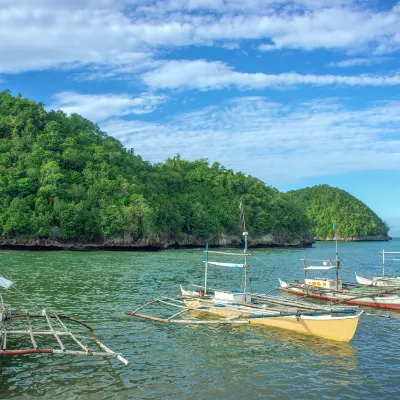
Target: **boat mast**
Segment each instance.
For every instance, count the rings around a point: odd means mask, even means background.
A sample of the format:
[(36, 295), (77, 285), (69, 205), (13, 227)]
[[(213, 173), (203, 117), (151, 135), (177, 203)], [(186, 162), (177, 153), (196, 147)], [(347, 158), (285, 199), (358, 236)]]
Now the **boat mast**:
[(208, 263), (208, 243), (206, 243), (205, 261), (205, 278), (204, 291), (204, 295), (206, 295), (207, 289), (207, 281)]
[(243, 203), (241, 201), (240, 205), (242, 224), (243, 228), (244, 244), (244, 281), (243, 285), (244, 301), (246, 304), (247, 276), (247, 258), (248, 238), (248, 232), (246, 231), (245, 214)]
[(339, 267), (340, 263), (338, 255), (338, 235), (336, 229), (336, 225), (337, 224), (333, 223), (332, 227), (335, 233), (336, 249), (336, 257), (335, 261), (336, 271), (336, 290), (338, 290), (339, 284)]
[(244, 302), (246, 302), (246, 298), (247, 280), (247, 244), (248, 232), (244, 231), (243, 234), (245, 240), (244, 257)]
[(383, 260), (382, 264), (383, 272), (383, 276), (385, 276), (385, 252), (384, 248), (382, 252)]

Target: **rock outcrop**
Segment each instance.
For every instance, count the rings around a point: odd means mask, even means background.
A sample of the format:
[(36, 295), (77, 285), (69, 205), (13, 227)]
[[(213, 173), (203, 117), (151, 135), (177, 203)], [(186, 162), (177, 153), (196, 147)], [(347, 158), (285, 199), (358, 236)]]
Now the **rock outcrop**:
[[(211, 247), (243, 247), (243, 238), (240, 236), (222, 234), (205, 239), (189, 235), (182, 234), (174, 238), (161, 235), (155, 235), (135, 240), (131, 237), (127, 236), (119, 236), (102, 241), (93, 242), (83, 241), (66, 241), (54, 239), (26, 238), (0, 239), (0, 247), (4, 248), (41, 250), (45, 249), (50, 250), (154, 250), (159, 250), (171, 248), (184, 248), (203, 247), (207, 241)], [(268, 234), (260, 236), (249, 236), (248, 243), (249, 247), (310, 247), (315, 240), (312, 236), (305, 234), (299, 237), (295, 237), (288, 233), (281, 233), (279, 234)]]

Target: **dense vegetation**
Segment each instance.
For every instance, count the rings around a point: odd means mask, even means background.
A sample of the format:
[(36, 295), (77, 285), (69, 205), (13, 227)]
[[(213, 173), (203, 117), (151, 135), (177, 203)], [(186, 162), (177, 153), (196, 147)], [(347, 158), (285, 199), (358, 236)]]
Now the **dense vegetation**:
[(318, 239), (334, 238), (334, 232), (332, 227), (335, 222), (338, 235), (342, 238), (356, 238), (368, 236), (386, 236), (388, 232), (388, 226), (370, 209), (362, 202), (343, 190), (325, 185), (321, 185), (288, 192), (288, 196), (301, 208), (308, 217), (311, 231)]
[(5, 238), (49, 238), (57, 240), (103, 241), (108, 238), (123, 237), (133, 241), (141, 238), (154, 236), (175, 237), (186, 234), (203, 238), (222, 233), (237, 234), (241, 232), (238, 207), (240, 200), (246, 204), (247, 223), (253, 235), (257, 234), (287, 232), (294, 238), (308, 230), (307, 218), (288, 196), (252, 177), (226, 169), (217, 163), (210, 166), (206, 160), (191, 162), (181, 160), (179, 155), (163, 163), (152, 165), (122, 146), (120, 142), (101, 131), (98, 126), (76, 114), (69, 116), (60, 111), (47, 112), (42, 105), (4, 91), (0, 96), (0, 237)]
[(246, 219), (251, 235), (271, 234), (275, 236), (282, 235), (289, 239), (298, 238), (310, 230), (319, 238), (333, 237), (332, 223), (336, 221), (342, 237), (387, 234), (388, 227), (368, 207), (344, 191), (324, 185), (290, 192), (285, 194), (252, 177), (226, 169), (218, 163), (210, 165), (205, 159), (192, 162), (182, 160), (179, 155), (162, 163), (153, 165), (145, 161), (131, 149), (125, 149), (120, 142), (100, 130), (98, 126), (76, 114), (69, 116), (60, 111), (46, 111), (43, 106), (20, 96), (14, 97), (8, 92), (1, 92), (0, 97), (0, 237), (4, 239), (21, 238), (48, 238), (60, 241), (103, 242), (111, 238), (124, 238), (126, 242), (152, 237), (174, 239), (187, 235), (203, 239), (222, 234), (241, 234), (238, 204), (243, 201), (246, 206)]

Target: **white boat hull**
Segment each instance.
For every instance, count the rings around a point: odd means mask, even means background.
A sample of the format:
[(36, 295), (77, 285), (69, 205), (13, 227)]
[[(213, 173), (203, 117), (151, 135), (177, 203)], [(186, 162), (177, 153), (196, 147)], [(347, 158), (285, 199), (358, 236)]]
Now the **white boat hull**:
[(400, 288), (400, 277), (397, 276), (393, 277), (388, 276), (386, 277), (378, 277), (368, 278), (360, 276), (356, 274), (356, 279), (359, 284), (371, 286), (386, 287), (394, 287), (399, 286)]

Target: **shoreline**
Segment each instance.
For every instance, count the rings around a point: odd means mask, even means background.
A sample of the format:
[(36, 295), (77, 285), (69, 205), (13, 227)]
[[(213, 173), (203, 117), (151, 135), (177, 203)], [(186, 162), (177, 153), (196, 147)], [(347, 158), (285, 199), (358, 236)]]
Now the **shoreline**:
[[(0, 249), (5, 250), (18, 250), (41, 251), (80, 251), (84, 252), (99, 251), (131, 251), (156, 252), (168, 250), (191, 249), (200, 249), (204, 248), (206, 241), (203, 243), (190, 243), (178, 244), (180, 243), (145, 245), (132, 245), (89, 243), (46, 241), (38, 241), (34, 244), (17, 242), (11, 243), (4, 240), (0, 240)], [(334, 242), (334, 239), (327, 239), (323, 240), (317, 239), (312, 242), (296, 243), (261, 243), (256, 241), (252, 244), (249, 240), (249, 249), (261, 249), (274, 248), (289, 249), (312, 248), (315, 243), (322, 242)], [(237, 241), (233, 241), (228, 243), (216, 243), (209, 242), (209, 247), (217, 249), (220, 248), (241, 248), (241, 243)], [(393, 239), (391, 237), (384, 239), (380, 238), (374, 239), (339, 239), (338, 242), (387, 242)]]

